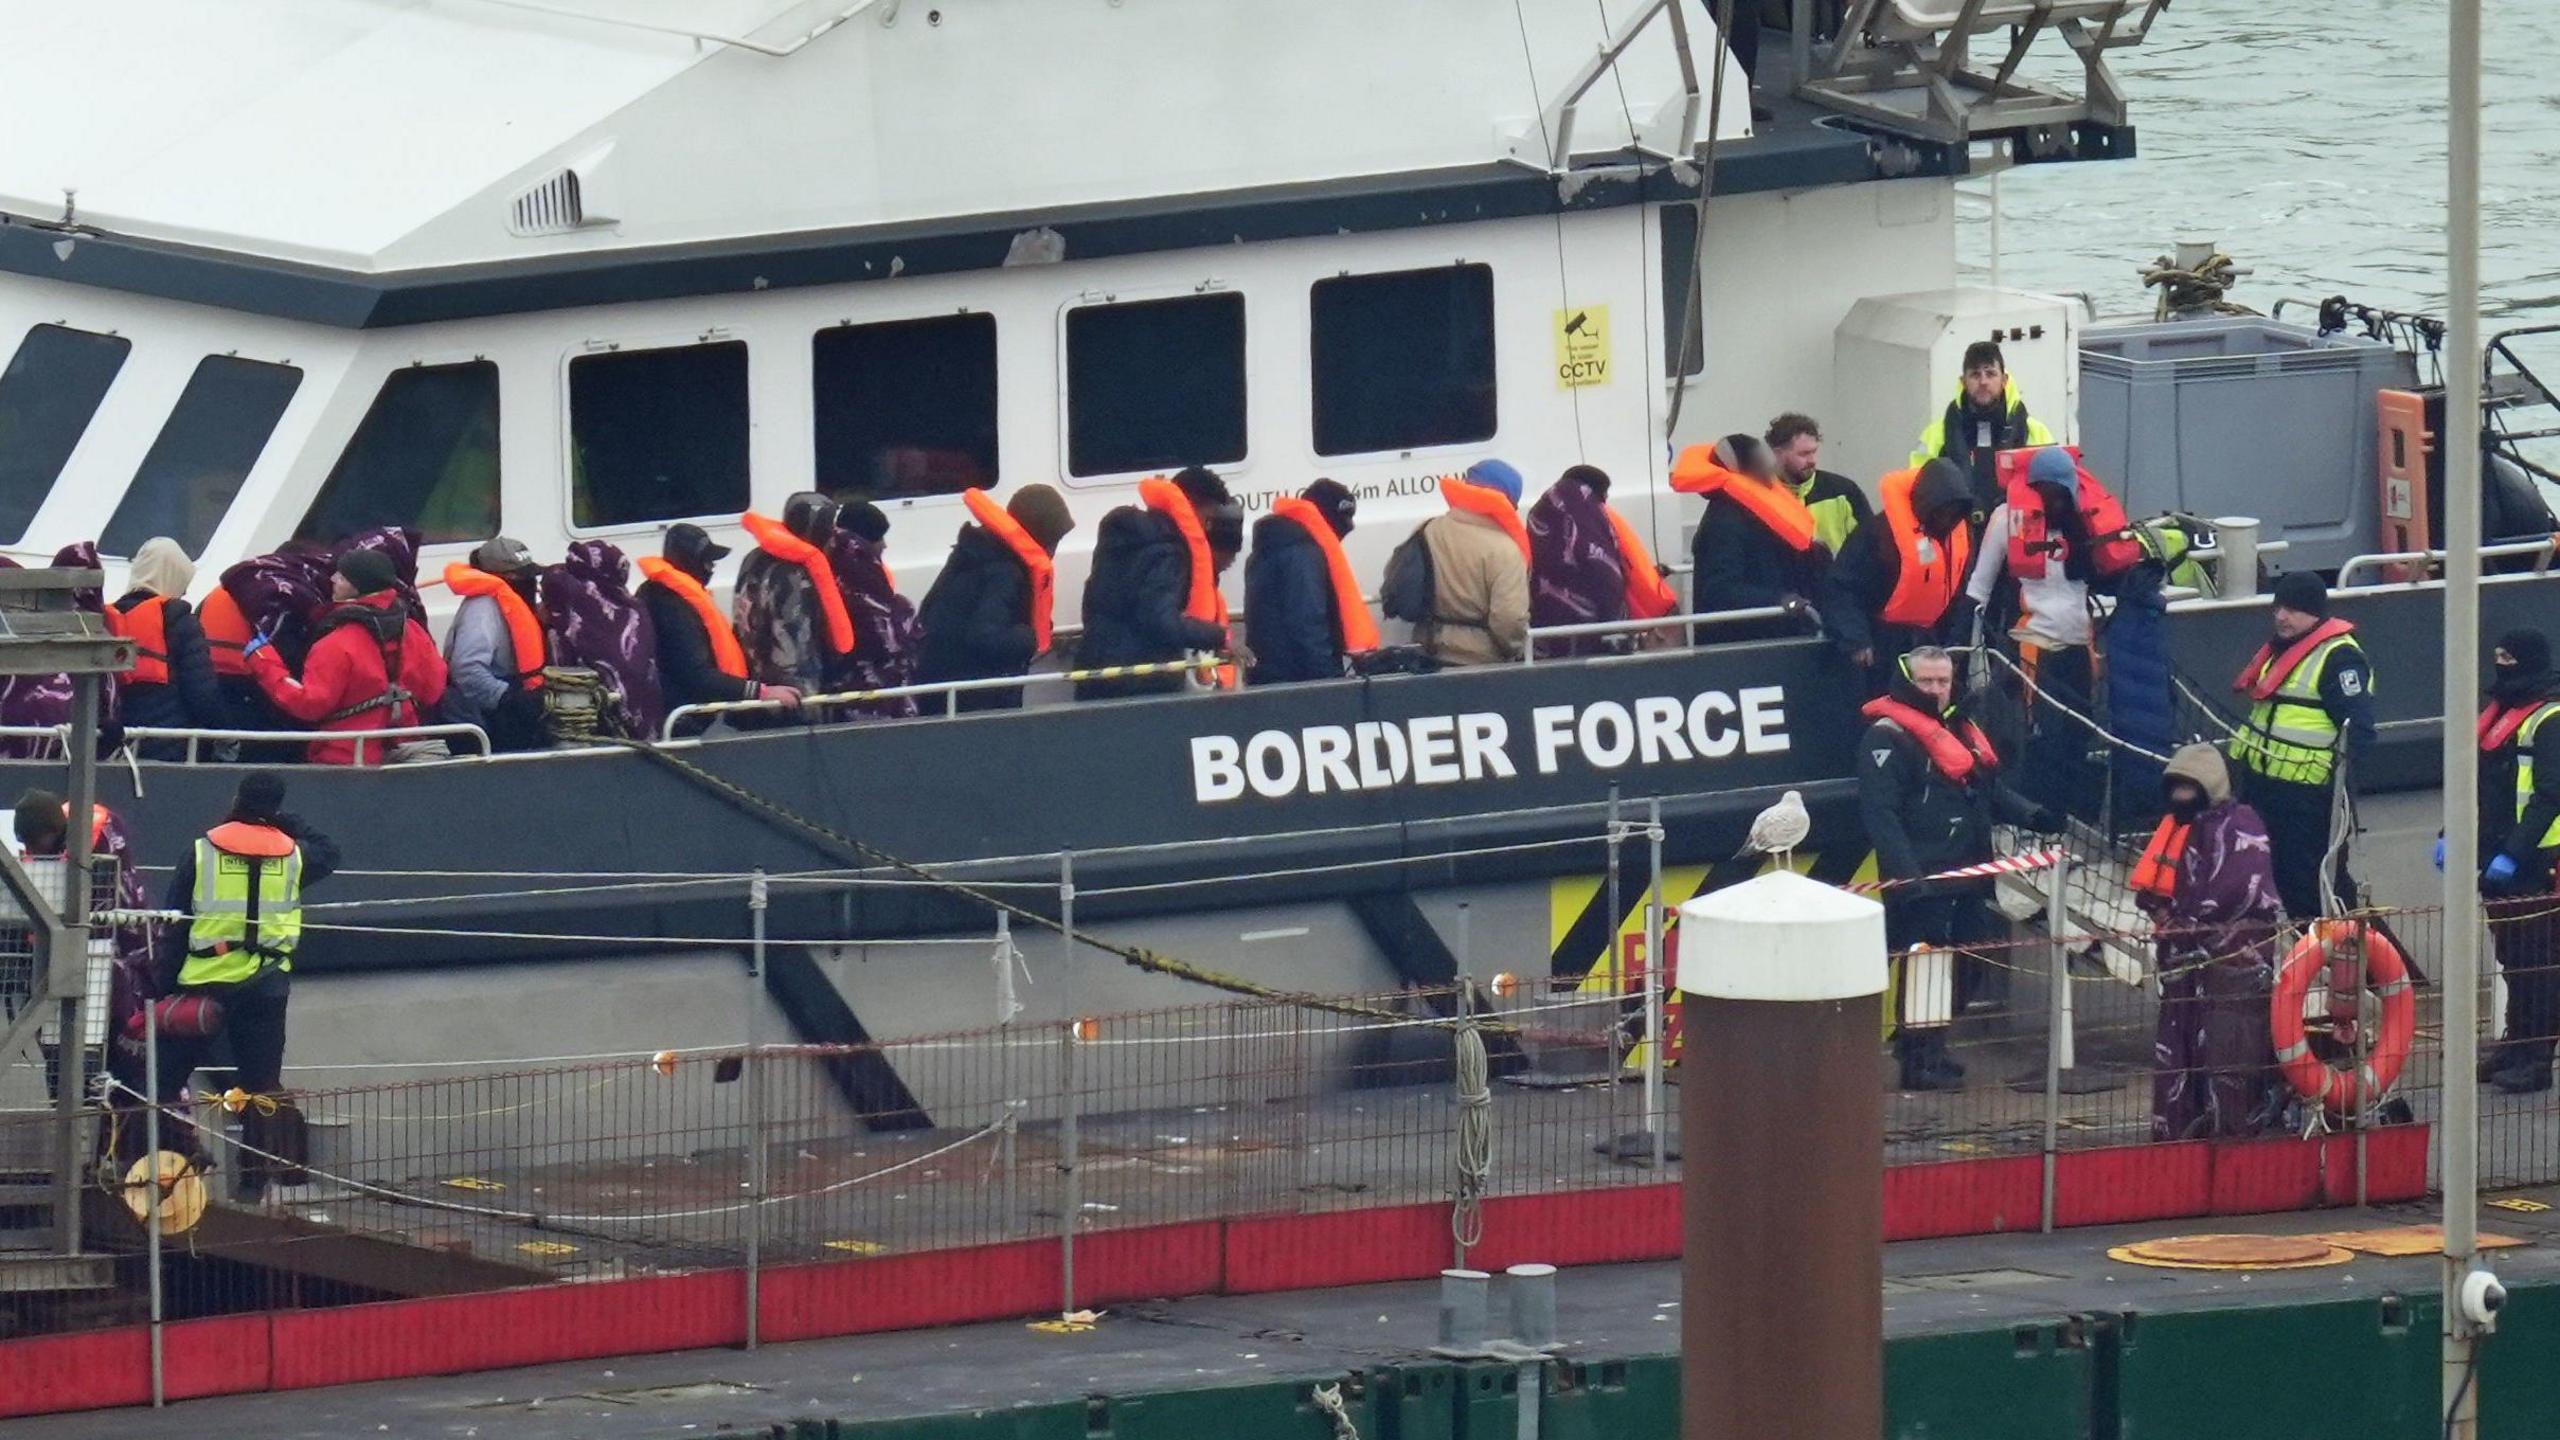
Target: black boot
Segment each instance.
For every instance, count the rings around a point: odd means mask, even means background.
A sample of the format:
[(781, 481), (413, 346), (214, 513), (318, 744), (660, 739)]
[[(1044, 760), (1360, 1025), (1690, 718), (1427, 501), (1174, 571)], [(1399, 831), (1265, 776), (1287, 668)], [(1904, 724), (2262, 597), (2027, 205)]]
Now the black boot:
[(1946, 1091), (1962, 1088), (1962, 1072), (1951, 1068), (1953, 1063), (1946, 1055), (1942, 1033), (1934, 1028), (1926, 1030), (1907, 1031), (1897, 1038), (1897, 1049), (1900, 1061), (1900, 1089), (1907, 1091)]

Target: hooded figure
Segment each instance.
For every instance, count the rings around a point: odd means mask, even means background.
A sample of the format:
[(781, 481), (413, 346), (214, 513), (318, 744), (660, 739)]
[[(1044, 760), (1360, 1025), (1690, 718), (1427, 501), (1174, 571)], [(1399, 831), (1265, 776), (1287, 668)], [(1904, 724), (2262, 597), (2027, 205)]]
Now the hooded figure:
[[(966, 491), (963, 498), (975, 522), (962, 528), (940, 572), (926, 594), (917, 616), (922, 634), (917, 679), (926, 684), (1022, 675), (1054, 642), (1054, 555), (1076, 524), (1062, 496), (1050, 485), (1034, 483), (1018, 487), (1000, 508), (985, 491)], [(962, 712), (1020, 708), (1023, 691), (1016, 686), (959, 692), (955, 707)]]
[[(869, 691), (913, 684), (921, 648), (914, 604), (897, 592), (885, 559), (885, 539), (891, 525), (886, 514), (868, 500), (855, 499), (841, 506), (836, 530), (824, 545), (857, 638), (843, 678), (848, 689)], [(885, 718), (904, 718), (918, 713), (914, 697), (899, 697), (863, 705), (859, 713)]]
[(761, 684), (787, 687), (806, 695), (847, 688), (856, 635), (826, 548), (838, 529), (838, 503), (817, 492), (799, 492), (787, 498), (779, 524), (752, 512), (741, 519), (758, 543), (741, 564), (733, 599), (733, 619), (753, 679)]
[(2136, 896), (2158, 926), (2157, 964), (2162, 993), (2156, 1025), (2152, 1131), (2158, 1141), (2253, 1134), (2272, 1122), (2283, 1099), (2272, 1062), (2269, 1010), (2277, 936), (2286, 916), (2276, 887), (2268, 834), (2256, 811), (2235, 801), (2224, 756), (2210, 744), (2188, 744), (2175, 752), (2163, 775), (2165, 815), (2151, 849), (2169, 872)]
[[(446, 662), (398, 592), (398, 577), (391, 558), (377, 549), (352, 549), (339, 558), (332, 574), (333, 606), (321, 617), (319, 638), (310, 646), (298, 678), (268, 639), (254, 636), (243, 649), (252, 675), (274, 707), (303, 727), (328, 731), (361, 732), (418, 725), (444, 699), (448, 676)], [(307, 758), (315, 764), (354, 764), (358, 753), (352, 741), (312, 741)], [(365, 745), (363, 763), (383, 764), (393, 741)]]
[(1375, 631), (1339, 541), (1355, 527), (1358, 500), (1347, 485), (1319, 478), (1298, 495), (1274, 502), (1274, 513), (1255, 522), (1245, 577), (1245, 611), (1254, 662), (1247, 679), (1253, 686), (1342, 678), (1354, 653), (1377, 648)]
[[(231, 729), (231, 722), (202, 625), (184, 597), (196, 567), (175, 540), (155, 536), (138, 547), (129, 566), (129, 591), (109, 608), (116, 629), (137, 645), (137, 664), (123, 677), (118, 716), (125, 727)], [(144, 743), (139, 752), (147, 759), (184, 759), (184, 741), (163, 740)]]
[[(1194, 465), (1171, 479), (1141, 485), (1142, 503), (1111, 510), (1099, 526), (1083, 600), (1084, 631), (1075, 662), (1082, 669), (1180, 661), (1187, 652), (1225, 652), (1231, 640), (1216, 582), (1216, 547), (1210, 532), (1234, 501), (1224, 481), (1209, 470)], [(1169, 673), (1124, 679), (1080, 681), (1076, 687), (1079, 700), (1182, 690), (1185, 676)]]
[[(69, 723), (77, 691), (68, 673), (0, 676), (0, 725), (50, 727)], [(59, 756), (62, 748), (52, 739), (25, 738), (0, 740), (0, 758), (51, 758)], [(100, 564), (96, 543), (88, 540), (63, 548), (51, 559), (53, 568), (98, 569)], [(110, 728), (118, 712), (120, 681), (115, 675), (100, 677), (98, 715), (103, 728)], [(103, 613), (104, 596), (93, 588), (74, 592), (75, 606), (92, 614)], [(0, 567), (19, 568), (16, 562), (0, 555)]]
[[(1525, 523), (1531, 542), (1530, 585), (1530, 622), (1533, 628), (1622, 621), (1629, 618), (1626, 565), (1607, 507), (1610, 478), (1594, 466), (1570, 467), (1529, 509)], [(1631, 634), (1565, 637), (1537, 642), (1540, 658), (1626, 651), (1632, 644)]]
[(1961, 621), (1959, 601), (1972, 548), (1967, 522), (1971, 509), (1970, 482), (1962, 468), (1947, 460), (1933, 460), (1916, 469), (1897, 472), (1881, 481), (1879, 510), (1853, 532), (1823, 581), (1819, 610), (1832, 642), (1867, 674), (1870, 693), (1883, 693), (1898, 672), (1897, 659), (1918, 645), (1955, 642)]
[(654, 737), (666, 711), (656, 667), (657, 639), (651, 615), (629, 589), (630, 566), (622, 551), (607, 542), (591, 540), (571, 543), (562, 563), (549, 568), (542, 577), (540, 611), (556, 644), (555, 663), (592, 669), (604, 679), (612, 692), (615, 728), (625, 736)]
[(2483, 1055), (2479, 1077), (2511, 1095), (2551, 1089), (2555, 1038), (2560, 1032), (2560, 905), (2554, 893), (2554, 864), (2560, 857), (2560, 675), (2553, 672), (2551, 643), (2540, 630), (2521, 628), (2502, 634), (2495, 647), (2489, 693), (2479, 720), (2478, 856), (2483, 868), (2480, 880), (2500, 969), (2507, 981), (2506, 1040)]

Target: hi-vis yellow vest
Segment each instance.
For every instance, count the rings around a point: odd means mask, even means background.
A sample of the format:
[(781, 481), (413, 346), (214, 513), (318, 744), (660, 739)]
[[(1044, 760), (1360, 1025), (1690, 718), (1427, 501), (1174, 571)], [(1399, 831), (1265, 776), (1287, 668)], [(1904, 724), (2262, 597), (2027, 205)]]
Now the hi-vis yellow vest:
[(240, 983), (254, 978), (269, 966), (287, 971), (302, 929), (301, 889), (302, 855), (291, 838), (271, 827), (235, 821), (221, 824), (197, 841), (187, 957), (177, 980), (181, 987)]
[[(2327, 783), (2335, 773), (2340, 730), (2320, 699), (2320, 683), (2329, 661), (2343, 648), (2352, 646), (2362, 653), (2351, 633), (2340, 633), (2317, 646), (2281, 678), (2270, 695), (2254, 704), (2246, 723), (2231, 741), (2231, 757), (2245, 768), (2273, 780), (2314, 785)], [(2264, 662), (2271, 666), (2281, 657)]]
[[(2560, 701), (2544, 703), (2530, 715), (2516, 733), (2514, 742), (2518, 748), (2516, 771), (2516, 819), (2521, 822), (2533, 798), (2535, 787), (2535, 738), (2539, 729), (2555, 715), (2560, 715)], [(2544, 850), (2560, 849), (2560, 817), (2556, 817), (2536, 843), (2537, 848)]]

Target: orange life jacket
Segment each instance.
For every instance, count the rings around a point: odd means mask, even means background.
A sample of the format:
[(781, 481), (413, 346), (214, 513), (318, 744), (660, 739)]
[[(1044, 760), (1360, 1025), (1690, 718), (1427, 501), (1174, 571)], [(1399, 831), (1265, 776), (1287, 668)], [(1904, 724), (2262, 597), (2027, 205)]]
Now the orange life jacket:
[(824, 621), (825, 641), (831, 653), (841, 656), (854, 652), (855, 632), (831, 564), (821, 548), (791, 533), (781, 522), (751, 511), (741, 515), (741, 524), (762, 550), (775, 559), (800, 567), (812, 579)]
[(1729, 498), (1751, 513), (1768, 531), (1799, 554), (1817, 542), (1817, 524), (1809, 508), (1791, 486), (1738, 474), (1714, 459), (1712, 446), (1694, 445), (1683, 450), (1669, 474), (1672, 489), (1686, 493)]
[(2289, 676), (2318, 647), (2354, 629), (2351, 622), (2330, 617), (2291, 643), (2281, 655), (2274, 655), (2272, 643), (2262, 644), (2232, 682), (2232, 690), (2247, 693), (2251, 699), (2262, 702), (2271, 699)]
[[(1183, 613), (1189, 618), (1224, 628), (1229, 623), (1229, 610), (1217, 583), (1213, 559), (1202, 522), (1186, 494), (1175, 484), (1159, 477), (1141, 481), (1139, 488), (1142, 504), (1173, 521), (1185, 544), (1190, 563), (1189, 587)], [(1219, 665), (1213, 675), (1216, 688), (1231, 689), (1240, 686), (1240, 677), (1234, 665)]]
[(1972, 554), (1970, 528), (1960, 524), (1942, 541), (1928, 535), (1920, 523), (1913, 502), (1913, 492), (1921, 472), (1917, 467), (1888, 474), (1879, 484), (1883, 516), (1900, 560), (1899, 577), (1878, 618), (1889, 624), (1922, 627), (1938, 624), (1966, 578)]
[(1860, 712), (1869, 718), (1889, 720), (1919, 741), (1934, 767), (1949, 781), (1959, 784), (1972, 784), (1978, 769), (1986, 775), (2000, 765), (1999, 757), (1985, 733), (1969, 717), (1953, 729), (1939, 719), (1888, 696), (1868, 701)]
[(198, 618), (208, 641), (214, 670), (219, 674), (246, 677), (251, 672), (243, 650), (254, 634), (235, 598), (218, 584), (198, 609)]
[(1630, 618), (1641, 620), (1653, 619), (1672, 613), (1678, 605), (1677, 595), (1652, 558), (1641, 537), (1625, 516), (1604, 502), (1602, 507), (1609, 520), (1617, 542), (1625, 577), (1625, 596)]
[(540, 689), (543, 683), (542, 672), (548, 658), (544, 626), (521, 595), (501, 577), (475, 569), (461, 562), (451, 562), (444, 571), (445, 584), (455, 594), (466, 597), (490, 596), (496, 599), (507, 628), (517, 672), (514, 681), (527, 689)]
[(714, 603), (703, 584), (661, 556), (643, 556), (637, 562), (644, 576), (684, 600), (705, 628), (715, 669), (732, 679), (744, 680), (748, 674), (745, 658), (729, 617)]
[(2493, 701), (2483, 708), (2478, 718), (2476, 732), (2480, 750), (2485, 754), (2492, 753), (2507, 744), (2528, 719), (2551, 701), (2547, 699), (2538, 699), (2519, 706), (2502, 708)]
[(127, 677), (131, 682), (145, 684), (168, 684), (171, 678), (169, 649), (166, 633), (166, 597), (156, 595), (136, 603), (127, 611), (110, 604), (105, 611), (111, 632), (135, 643), (137, 655)]
[(1359, 654), (1378, 650), (1383, 640), (1362, 596), (1354, 573), (1337, 535), (1314, 502), (1295, 496), (1275, 500), (1273, 514), (1296, 524), (1308, 534), (1325, 558), (1334, 598), (1337, 621), (1336, 639), (1345, 654)]
[(232, 855), (269, 859), (282, 858), (293, 853), (297, 845), (291, 837), (273, 826), (239, 821), (226, 821), (207, 831), (206, 838), (217, 849)]
[(1518, 548), (1525, 564), (1531, 563), (1532, 551), (1530, 538), (1515, 503), (1500, 490), (1474, 484), (1456, 476), (1441, 476), (1439, 484), (1442, 495), (1453, 510), (1463, 510), (1492, 520), (1508, 534)]
[(2165, 900), (2173, 896), (2180, 865), (2191, 831), (2191, 825), (2177, 820), (2174, 816), (2163, 816), (2131, 872), (2129, 884), (2136, 893), (2152, 895)]
[(964, 489), (962, 498), (974, 521), (1007, 547), (1026, 569), (1031, 591), (1029, 622), (1035, 635), (1036, 653), (1045, 653), (1052, 647), (1055, 585), (1055, 562), (1053, 557), (1001, 506), (984, 489)]
[[(2035, 449), (1999, 451), (1997, 465), (2010, 515), (2007, 569), (2014, 578), (2041, 579), (2049, 561), (2061, 554), (2064, 541), (2050, 533), (2044, 499), (2028, 478)], [(2140, 561), (2143, 553), (2122, 504), (2084, 467), (2077, 466), (2078, 449), (2064, 446), (2074, 459), (2077, 478), (2075, 500), (2085, 524), (2091, 547), (2090, 567), (2101, 579), (2121, 574)]]

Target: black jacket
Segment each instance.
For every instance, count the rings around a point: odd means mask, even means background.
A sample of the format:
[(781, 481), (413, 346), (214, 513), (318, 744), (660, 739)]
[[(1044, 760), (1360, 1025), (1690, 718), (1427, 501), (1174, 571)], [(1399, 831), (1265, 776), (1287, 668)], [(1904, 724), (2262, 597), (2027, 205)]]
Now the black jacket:
[[(1743, 504), (1718, 496), (1710, 498), (1692, 544), (1694, 610), (1701, 613), (1778, 606), (1791, 597), (1819, 605), (1820, 585), (1833, 559), (1817, 541), (1799, 553), (1788, 545)], [(1803, 622), (1783, 619), (1714, 627), (1698, 632), (1704, 644), (1806, 633)]]
[[(207, 640), (193, 609), (183, 599), (168, 599), (162, 611), (170, 681), (164, 684), (126, 681), (119, 686), (119, 720), (125, 727), (236, 728), (215, 671)], [(146, 744), (141, 752), (148, 758), (179, 758), (184, 742), (165, 741)], [(116, 602), (120, 610), (151, 598), (151, 592), (136, 590)]]
[[(1187, 651), (1223, 650), (1228, 639), (1222, 626), (1192, 619), (1184, 613), (1192, 580), (1189, 548), (1173, 520), (1135, 505), (1112, 510), (1101, 522), (1083, 599), (1083, 634), (1075, 662), (1080, 669), (1179, 661)], [(1078, 683), (1078, 699), (1180, 691), (1184, 680), (1180, 674)]]
[[(1992, 825), (1995, 819), (2026, 826), (2054, 818), (2006, 784), (1999, 769), (1987, 775), (1978, 767), (1964, 785), (1948, 780), (1931, 761), (1921, 741), (1896, 723), (1878, 718), (1863, 733), (1856, 755), (1861, 817), (1876, 854), (1880, 879), (1906, 880), (1991, 859), (1993, 851)], [(1932, 703), (1906, 683), (1894, 686), (1893, 697), (1926, 713)], [(1990, 881), (1941, 882), (1944, 886), (1988, 891)], [(1952, 729), (1962, 725), (1962, 707), (1946, 721)]]
[[(1887, 625), (1877, 617), (1901, 578), (1901, 555), (1886, 517), (1879, 511), (1858, 526), (1824, 576), (1819, 603), (1826, 631), (1844, 653), (1873, 650), (1869, 691), (1883, 694), (1897, 658), (1919, 644), (1952, 643), (1966, 628), (1969, 606), (1962, 593), (1964, 577), (1958, 576), (1957, 592), (1937, 625), (1924, 627)], [(1914, 488), (1914, 510), (1925, 516), (1938, 506), (1964, 503), (1967, 494), (1960, 486), (1941, 484), (1939, 476), (1925, 469)]]
[[(328, 837), (291, 813), (279, 813), (271, 824), (293, 838), (302, 851), (302, 886), (305, 891), (329, 877), (343, 864), (340, 848)], [(161, 923), (157, 931), (154, 961), (160, 994), (174, 994), (186, 957), (190, 925), (185, 921)], [(178, 855), (164, 908), (192, 915), (193, 892), (196, 879), (194, 844), (190, 844)]]
[(685, 705), (733, 702), (755, 698), (760, 687), (751, 680), (727, 675), (718, 668), (704, 621), (683, 596), (652, 579), (639, 586), (635, 594), (649, 616), (656, 643), (656, 662), (663, 699), (669, 711)]
[[(1037, 656), (1037, 641), (1030, 619), (1031, 583), (1028, 570), (1005, 543), (976, 524), (963, 527), (943, 567), (919, 606), (918, 621), (923, 633), (917, 679), (922, 684), (1022, 675)], [(956, 708), (965, 711), (1019, 708), (1023, 701), (1020, 688), (1004, 688), (960, 693)]]
[(1256, 662), (1247, 675), (1248, 684), (1258, 685), (1338, 678), (1346, 673), (1331, 575), (1324, 551), (1300, 523), (1276, 515), (1263, 518), (1254, 525), (1244, 584), (1248, 641)]
[[(2554, 855), (2539, 845), (2560, 813), (2560, 716), (2543, 722), (2529, 748), (2520, 736), (2482, 756), (2478, 774), (2479, 856), (2483, 865), (2502, 852), (2517, 861), (2520, 889), (2538, 894), (2549, 890)], [(2548, 672), (2499, 687), (2497, 701), (2502, 707), (2560, 699), (2560, 676)], [(2534, 786), (2520, 818), (2517, 812), (2516, 779), (2520, 760), (2528, 752), (2534, 760)]]

